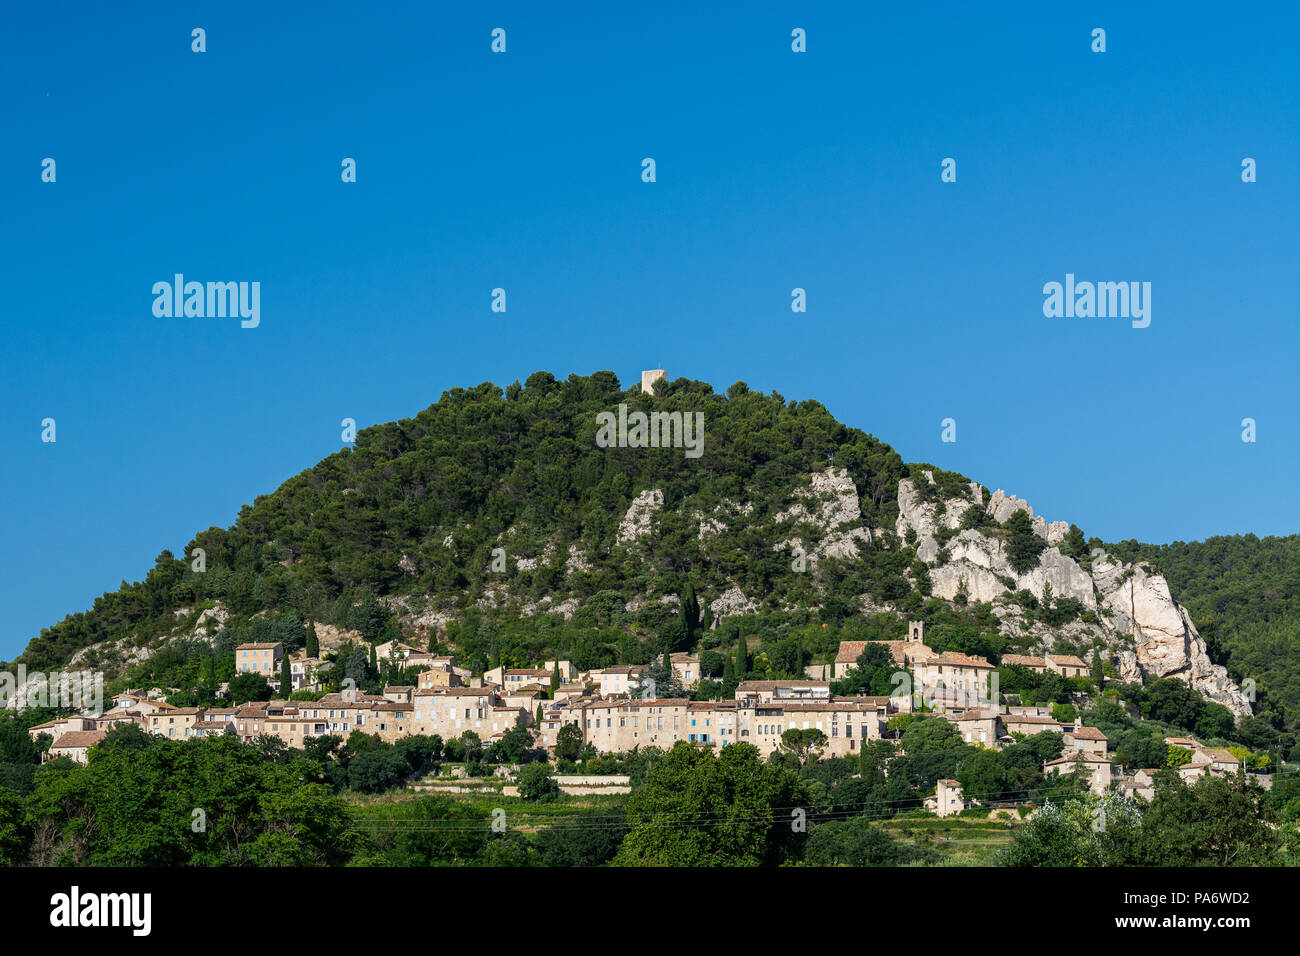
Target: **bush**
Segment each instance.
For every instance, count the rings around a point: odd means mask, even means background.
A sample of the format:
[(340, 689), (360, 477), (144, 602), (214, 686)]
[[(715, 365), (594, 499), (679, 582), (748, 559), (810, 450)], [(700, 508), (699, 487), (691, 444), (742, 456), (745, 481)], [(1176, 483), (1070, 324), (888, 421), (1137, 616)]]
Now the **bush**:
[(516, 778), (520, 798), (527, 800), (542, 803), (554, 802), (561, 792), (549, 767), (541, 763), (529, 763), (517, 773)]

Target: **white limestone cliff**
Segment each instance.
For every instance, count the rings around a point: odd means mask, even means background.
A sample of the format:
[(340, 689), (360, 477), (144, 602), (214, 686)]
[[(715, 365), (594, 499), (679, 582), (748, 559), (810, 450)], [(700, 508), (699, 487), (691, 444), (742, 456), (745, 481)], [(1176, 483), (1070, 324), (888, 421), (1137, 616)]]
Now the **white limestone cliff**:
[[(963, 590), (969, 601), (991, 602), (1011, 634), (1032, 633), (1050, 648), (1051, 634), (1021, 629), (1018, 608), (1006, 600), (1007, 592), (1024, 589), (1041, 599), (1048, 583), (1054, 596), (1073, 598), (1096, 616), (1096, 623), (1073, 622), (1064, 629), (1072, 639), (1089, 637), (1115, 650), (1121, 680), (1134, 680), (1146, 675), (1183, 679), (1207, 699), (1222, 704), (1238, 716), (1252, 713), (1249, 701), (1220, 665), (1214, 665), (1187, 611), (1173, 599), (1166, 579), (1139, 566), (1122, 564), (1099, 551), (1093, 555), (1091, 572), (1056, 547), (1064, 540), (1070, 524), (1036, 518), (1028, 503), (997, 490), (984, 505), (979, 487), (973, 484), (971, 497), (934, 502), (923, 501), (911, 479), (900, 481), (896, 530), (901, 537), (915, 531), (918, 556), (929, 565), (933, 595), (952, 601)], [(967, 508), (983, 506), (993, 520), (1004, 521), (1017, 510), (1027, 511), (1035, 533), (1048, 543), (1035, 567), (1021, 574), (1012, 568), (1002, 542), (972, 529), (962, 530), (945, 545), (946, 560), (942, 560), (936, 534), (940, 528), (957, 529)]]

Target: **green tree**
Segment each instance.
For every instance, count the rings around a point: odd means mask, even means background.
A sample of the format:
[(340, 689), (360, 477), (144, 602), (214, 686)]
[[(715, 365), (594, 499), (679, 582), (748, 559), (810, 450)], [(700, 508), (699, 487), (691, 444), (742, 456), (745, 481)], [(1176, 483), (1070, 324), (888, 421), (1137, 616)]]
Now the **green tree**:
[(559, 729), (556, 736), (555, 753), (557, 760), (562, 759), (571, 761), (576, 760), (583, 747), (583, 736), (581, 728), (574, 724), (566, 724)]
[[(343, 804), (325, 786), (310, 781), (320, 767), (300, 754), (278, 762), (228, 736), (180, 741), (152, 737), (146, 747), (117, 746), (119, 730), (114, 729), (93, 752), (88, 765), (40, 772), (28, 804), (28, 824), (44, 835), (31, 860), (36, 865), (74, 864), (100, 866), (278, 866), (339, 865), (347, 861), (357, 844)], [(194, 827), (197, 808), (202, 810), (203, 828)]]
[(1004, 754), (996, 749), (977, 750), (961, 759), (956, 766), (955, 777), (961, 785), (965, 798), (985, 801), (995, 799), (1003, 792), (1012, 788), (1010, 776)]
[(678, 741), (649, 772), (641, 786), (633, 792), (626, 806), (630, 828), (614, 861), (620, 865), (723, 866), (773, 865), (797, 857), (804, 835), (793, 831), (789, 808), (800, 806), (805, 795), (797, 774), (763, 763), (755, 746), (743, 743), (727, 746), (718, 754)]
[(271, 699), (272, 691), (264, 676), (251, 672), (237, 674), (229, 683), (229, 696), (232, 703), (236, 705), (252, 701), (266, 701)]
[(825, 748), (828, 743), (828, 739), (825, 733), (814, 728), (801, 729), (791, 728), (784, 731), (781, 735), (781, 749), (795, 757), (800, 764), (804, 764), (810, 759), (814, 757), (816, 752)]
[(1016, 572), (1022, 574), (1037, 566), (1043, 551), (1046, 547), (1046, 541), (1034, 533), (1031, 519), (1027, 511), (1020, 508), (1011, 514), (1003, 524), (1006, 535), (1006, 548), (1008, 560)]
[(694, 645), (700, 620), (700, 610), (692, 582), (688, 577), (684, 593), (681, 597), (680, 604), (680, 613), (682, 624), (685, 630), (686, 646), (680, 649), (687, 650)]
[(545, 803), (553, 802), (559, 798), (560, 790), (551, 770), (545, 763), (535, 762), (523, 766), (516, 774), (519, 795), (522, 799), (534, 802)]
[(18, 794), (4, 787), (0, 787), (0, 866), (18, 866), (27, 862), (31, 834), (25, 818), (25, 809), (23, 801)]
[(907, 845), (893, 839), (887, 832), (875, 825), (865, 816), (849, 820), (818, 823), (811, 828), (804, 857), (807, 864), (821, 866), (851, 866), (856, 867), (899, 866), (911, 863), (935, 863), (939, 858), (938, 852), (929, 848)]
[(601, 866), (613, 859), (621, 843), (626, 817), (620, 807), (610, 807), (571, 816), (551, 827), (544, 828), (537, 834), (536, 845), (542, 864), (552, 867)]
[(893, 677), (899, 668), (884, 645), (877, 643), (867, 643), (857, 659), (856, 666), (848, 671), (844, 678), (834, 683), (834, 693), (846, 696), (862, 695), (877, 696), (889, 696), (895, 688)]

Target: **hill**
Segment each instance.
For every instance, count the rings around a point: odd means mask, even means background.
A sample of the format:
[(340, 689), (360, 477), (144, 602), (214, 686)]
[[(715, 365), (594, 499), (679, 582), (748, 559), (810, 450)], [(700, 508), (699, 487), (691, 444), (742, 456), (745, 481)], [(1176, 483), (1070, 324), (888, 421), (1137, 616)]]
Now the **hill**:
[[(753, 392), (741, 381), (719, 394), (706, 383), (684, 379), (659, 383), (655, 396), (623, 388), (610, 371), (559, 379), (539, 371), (520, 384), (452, 389), (415, 417), (364, 429), (355, 442), (242, 508), (234, 526), (198, 532), (179, 557), (164, 550), (142, 582), (127, 584), (39, 634), (18, 659), (30, 668), (95, 667), (122, 678), (180, 684), (196, 675), (215, 646), (223, 656), (240, 640), (274, 638), (301, 647), (304, 622), (372, 641), (396, 637), (453, 650), (471, 667), (530, 664), (558, 654), (582, 666), (643, 662), (666, 649), (731, 647), (739, 638), (761, 655), (762, 673), (796, 676), (809, 664), (831, 660), (840, 640), (900, 636), (907, 618), (925, 619), (931, 646), (988, 655), (1043, 650), (1102, 656), (1122, 679), (1173, 675), (1240, 715), (1251, 706), (1211, 653), (1149, 554), (1088, 540), (1076, 526), (1036, 518), (1026, 503), (930, 465), (903, 462), (897, 452), (871, 435), (837, 422), (819, 402)], [(597, 447), (597, 415), (622, 405), (635, 412), (704, 413), (706, 438), (699, 458), (678, 447)], [(1174, 590), (1199, 609), (1201, 580), (1191, 576)], [(703, 620), (682, 614), (698, 597)], [(1272, 670), (1257, 683), (1272, 688)]]

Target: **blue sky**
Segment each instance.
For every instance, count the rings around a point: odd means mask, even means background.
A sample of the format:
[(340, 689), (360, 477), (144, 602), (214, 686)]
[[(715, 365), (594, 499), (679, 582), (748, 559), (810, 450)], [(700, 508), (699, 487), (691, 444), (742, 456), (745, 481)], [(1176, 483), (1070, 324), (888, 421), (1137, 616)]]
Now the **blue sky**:
[[(908, 460), (927, 460), (1026, 498), (1050, 520), (1074, 520), (1090, 535), (1161, 542), (1227, 533), (1287, 534), (1300, 530), (1297, 293), (1300, 289), (1299, 124), (1295, 8), (1268, 4), (1230, 12), (1204, 4), (1002, 6), (995, 14), (961, 3), (768, 5), (702, 12), (689, 3), (643, 6), (490, 4), (466, 13), (434, 5), (244, 4), (27, 5), (6, 10), (0, 44), (5, 294), (0, 420), (7, 446), (0, 486), (8, 503), (0, 658), (104, 591), (142, 576), (163, 547), (179, 552), (197, 529), (232, 523), (239, 507), (338, 448), (342, 417), (366, 425), (412, 415), (450, 387), (611, 368), (629, 385), (642, 368), (822, 401), (839, 419), (888, 441)], [(179, 271), (191, 279), (260, 281), (261, 326), (245, 331), (234, 319), (154, 318), (150, 287)], [(1044, 318), (1042, 286), (1070, 272), (1082, 280), (1152, 282), (1152, 325), (1137, 331), (1125, 320)], [(489, 311), (492, 288), (507, 289), (508, 313)], [(340, 182), (341, 158), (357, 159), (358, 182)], [(507, 29), (507, 53), (489, 52), (492, 28)], [(191, 28), (207, 29), (207, 53), (190, 52)], [(807, 289), (808, 313), (790, 312), (792, 288)], [(958, 182), (940, 183), (942, 158), (957, 159)], [(1258, 183), (1241, 183), (1241, 158), (1257, 160)], [(807, 30), (808, 53), (790, 52), (792, 28)], [(941, 419), (957, 419), (957, 443), (940, 442)], [(1107, 29), (1107, 53), (1090, 52), (1092, 28)], [(42, 158), (57, 160), (57, 183), (40, 182)], [(1242, 418), (1257, 419), (1258, 442), (1241, 442)], [(43, 418), (57, 419), (57, 443), (40, 442)], [(657, 183), (640, 182), (645, 156), (657, 160)]]

